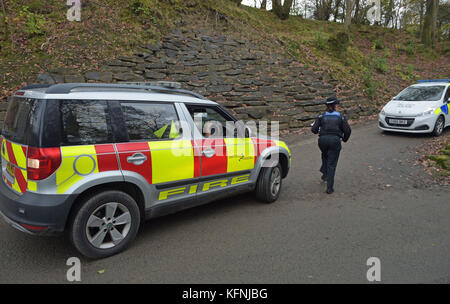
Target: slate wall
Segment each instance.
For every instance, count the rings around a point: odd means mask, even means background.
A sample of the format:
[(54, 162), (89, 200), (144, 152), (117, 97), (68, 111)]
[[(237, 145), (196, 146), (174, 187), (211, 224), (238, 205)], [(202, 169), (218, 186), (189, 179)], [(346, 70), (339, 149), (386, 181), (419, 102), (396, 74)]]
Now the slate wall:
[(123, 82), (168, 80), (181, 82), (185, 89), (192, 90), (220, 103), (236, 114), (239, 119), (248, 120), (279, 120), (281, 130), (295, 130), (310, 125), (314, 118), (324, 110), (324, 98), (335, 95), (342, 99), (341, 106), (349, 119), (354, 119), (375, 113), (375, 108), (368, 99), (349, 88), (336, 94), (337, 80), (332, 79), (327, 73), (316, 73), (281, 52), (275, 54), (272, 48), (267, 48), (241, 37), (229, 36), (208, 29), (196, 29), (192, 30), (173, 30), (156, 45), (144, 45), (135, 50), (133, 56), (123, 56), (107, 61), (99, 69), (80, 74), (61, 68), (53, 69), (37, 76), (36, 83), (86, 82)]

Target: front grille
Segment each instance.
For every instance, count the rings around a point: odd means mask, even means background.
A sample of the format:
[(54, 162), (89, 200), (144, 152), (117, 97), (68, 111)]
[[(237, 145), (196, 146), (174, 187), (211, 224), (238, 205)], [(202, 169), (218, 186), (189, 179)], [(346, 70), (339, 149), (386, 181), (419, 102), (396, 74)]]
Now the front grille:
[[(390, 126), (403, 127), (410, 127), (413, 123), (415, 119), (413, 118), (409, 118), (391, 117), (386, 117), (385, 119), (386, 123)], [(391, 119), (400, 120), (406, 120), (406, 124), (391, 123), (390, 121)]]

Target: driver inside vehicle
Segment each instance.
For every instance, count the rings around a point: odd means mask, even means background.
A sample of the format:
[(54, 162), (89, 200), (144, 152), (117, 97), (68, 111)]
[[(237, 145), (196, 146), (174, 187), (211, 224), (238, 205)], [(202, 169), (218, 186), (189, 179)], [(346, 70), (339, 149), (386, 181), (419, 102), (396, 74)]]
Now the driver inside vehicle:
[(213, 137), (215, 138), (222, 137), (219, 135), (221, 135), (219, 130), (221, 129), (220, 123), (216, 121), (206, 121), (203, 127), (203, 135), (205, 138), (209, 138)]

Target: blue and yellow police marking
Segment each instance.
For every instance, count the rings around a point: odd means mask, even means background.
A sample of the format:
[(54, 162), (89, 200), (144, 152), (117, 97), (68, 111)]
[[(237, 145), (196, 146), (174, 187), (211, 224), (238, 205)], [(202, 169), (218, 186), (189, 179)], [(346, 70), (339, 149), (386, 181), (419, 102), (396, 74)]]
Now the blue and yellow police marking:
[(442, 106), (434, 111), (435, 114), (438, 115), (441, 113), (443, 113), (447, 115), (449, 114), (449, 109), (448, 104), (446, 104)]

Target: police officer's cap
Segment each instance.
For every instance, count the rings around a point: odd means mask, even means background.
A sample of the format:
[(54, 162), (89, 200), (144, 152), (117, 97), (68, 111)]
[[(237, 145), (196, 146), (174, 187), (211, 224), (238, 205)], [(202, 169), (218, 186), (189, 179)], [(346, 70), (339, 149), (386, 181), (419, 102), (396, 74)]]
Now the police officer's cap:
[(326, 103), (328, 105), (339, 104), (339, 100), (335, 97), (329, 97), (331, 98), (327, 98)]

